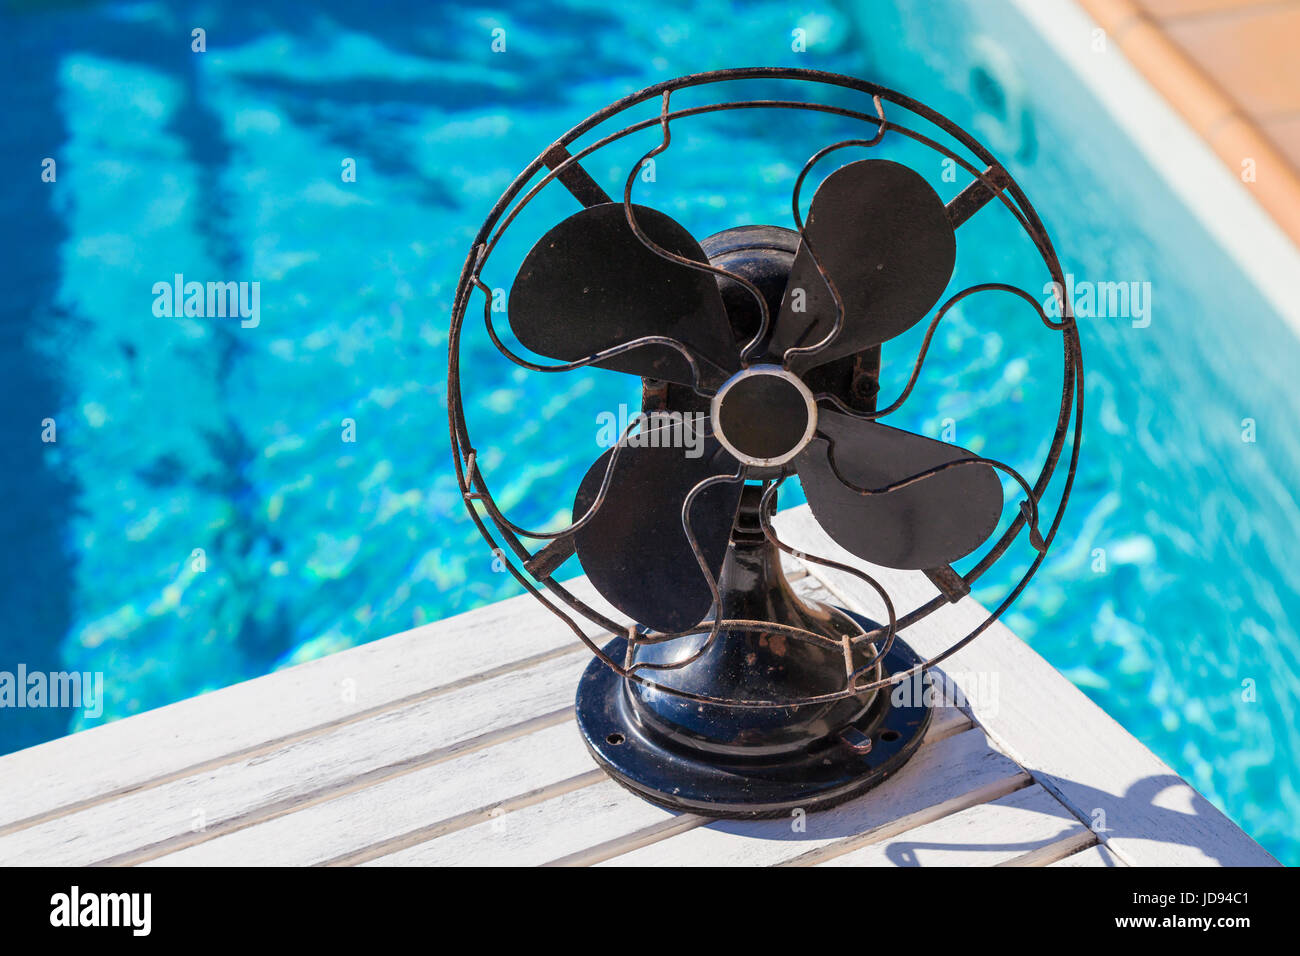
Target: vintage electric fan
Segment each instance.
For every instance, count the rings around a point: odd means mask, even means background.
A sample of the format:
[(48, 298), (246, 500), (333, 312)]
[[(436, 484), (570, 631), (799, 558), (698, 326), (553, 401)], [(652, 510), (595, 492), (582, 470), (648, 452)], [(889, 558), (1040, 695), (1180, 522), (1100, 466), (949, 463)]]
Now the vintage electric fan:
[[(993, 200), (1011, 210), (1061, 290), (1064, 278), (1045, 230), (1020, 188), (978, 141), (910, 98), (853, 78), (805, 70), (752, 68), (693, 75), (652, 86), (605, 108), (565, 134), (524, 170), (498, 201), (475, 239), (459, 283), (450, 330), (449, 415), (457, 475), (471, 518), (514, 576), (596, 652), (576, 693), (578, 724), (595, 759), (619, 782), (665, 807), (720, 816), (761, 816), (826, 807), (868, 789), (896, 770), (917, 749), (930, 719), (925, 702), (890, 694), (890, 688), (963, 647), (997, 618), (1028, 583), (1059, 526), (1078, 456), (1083, 366), (1068, 300), (1055, 323), (1028, 292), (995, 281), (967, 287), (940, 302), (952, 278), (961, 225)], [(590, 365), (642, 377), (644, 420), (594, 462), (575, 492), (572, 524), (561, 532), (530, 532), (508, 521), (488, 489), (464, 420), (459, 367), (463, 323), (476, 289), (483, 294), (486, 331), (500, 351), (523, 368), (555, 374)], [(991, 290), (1018, 295), (1063, 339), (1064, 385), (1055, 434), (1033, 485), (1004, 463), (879, 422), (908, 398), (942, 315), (966, 296)], [(666, 150), (686, 119), (737, 109), (822, 111), (865, 124), (869, 136), (826, 144), (812, 155), (793, 184), (793, 229), (768, 224), (732, 228), (698, 241), (668, 214), (631, 201), (639, 165), (629, 172), (620, 201), (611, 199), (581, 165), (590, 154), (634, 132), (659, 126), (662, 140), (642, 160)], [(1036, 554), (1022, 579), (982, 625), (930, 661), (919, 661), (898, 633), (969, 589), (1023, 531)], [(816, 520), (840, 546), (869, 563), (926, 574), (940, 592), (932, 601), (899, 615), (884, 588), (863, 570), (789, 548), (770, 527), (778, 485), (797, 476)], [(493, 323), (490, 288), (483, 276), (500, 236), (538, 191), (555, 183), (582, 206), (539, 238), (513, 280), (506, 311), (517, 342), (549, 363), (523, 358), (502, 342)], [(779, 550), (856, 575), (878, 590), (888, 615), (883, 623), (796, 596), (779, 567)], [(672, 94), (723, 82), (775, 80), (861, 94), (869, 111), (810, 100), (727, 100), (673, 111)], [(948, 158), (971, 179), (947, 204), (914, 168), (870, 155), (886, 136), (909, 137)], [(906, 389), (884, 408), (876, 400), (882, 345), (933, 313)], [(616, 620), (580, 600), (550, 576), (574, 553), (599, 594), (629, 620)], [(1020, 513), (964, 577), (950, 566), (988, 541), (999, 524), (1004, 505), (1000, 472), (1015, 480)], [(1069, 472), (1051, 526), (1042, 534), (1038, 507), (1065, 446), (1074, 410)], [(574, 141), (638, 104), (659, 99), (661, 111), (570, 153)], [(814, 166), (833, 154), (843, 163), (824, 176), (801, 222), (800, 191)], [(894, 118), (893, 109), (948, 136), (960, 152)], [(567, 611), (607, 629), (613, 639), (598, 647)], [(686, 443), (678, 430), (701, 420), (703, 433)]]

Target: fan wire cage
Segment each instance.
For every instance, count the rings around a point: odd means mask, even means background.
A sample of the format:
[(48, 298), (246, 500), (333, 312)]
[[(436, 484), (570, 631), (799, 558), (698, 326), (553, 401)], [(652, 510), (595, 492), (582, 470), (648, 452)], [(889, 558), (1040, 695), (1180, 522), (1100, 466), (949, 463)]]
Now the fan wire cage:
[[(906, 137), (937, 152), (973, 177), (973, 181), (949, 206), (955, 226), (994, 198), (1002, 202), (1035, 246), (1049, 272), (1061, 318), (1055, 322), (1029, 291), (997, 281), (971, 285), (951, 295), (933, 313), (907, 383), (895, 402), (867, 414), (847, 407), (834, 394), (815, 394), (842, 414), (873, 421), (901, 407), (915, 386), (939, 322), (957, 303), (980, 292), (997, 291), (1014, 295), (1032, 306), (1047, 329), (1062, 333), (1063, 387), (1055, 430), (1039, 473), (1032, 485), (1010, 465), (986, 456), (950, 461), (879, 488), (856, 487), (837, 472), (835, 476), (860, 495), (886, 494), (950, 469), (982, 463), (1010, 477), (1025, 495), (1011, 524), (964, 576), (947, 567), (929, 575), (940, 593), (900, 616), (884, 586), (863, 569), (798, 550), (778, 538), (771, 524), (776, 492), (786, 477), (764, 480), (758, 517), (764, 537), (787, 555), (858, 577), (879, 595), (889, 620), (869, 629), (854, 621), (855, 636), (844, 636), (845, 685), (838, 691), (808, 698), (801, 703), (827, 702), (896, 685), (939, 664), (968, 645), (1002, 616), (1035, 575), (1060, 527), (1079, 461), (1083, 406), (1083, 371), (1079, 338), (1061, 267), (1045, 228), (1019, 185), (980, 143), (946, 118), (911, 98), (861, 79), (805, 69), (744, 68), (689, 75), (651, 86), (611, 104), (574, 127), (529, 164), (500, 197), (474, 239), (457, 286), (449, 329), (448, 408), (456, 477), (469, 516), (505, 568), (522, 587), (551, 611), (615, 674), (650, 689), (700, 703), (745, 708), (788, 707), (790, 703), (695, 694), (654, 680), (646, 672), (684, 668), (701, 657), (724, 628), (737, 628), (835, 646), (828, 636), (778, 622), (713, 617), (694, 627), (668, 632), (617, 622), (576, 597), (551, 575), (573, 552), (572, 537), (602, 508), (622, 442), (613, 449), (601, 487), (587, 511), (562, 530), (545, 532), (519, 528), (503, 514), (488, 487), (465, 421), (460, 370), (460, 343), (473, 292), (482, 292), (485, 329), (496, 349), (516, 365), (534, 372), (555, 373), (582, 368), (645, 345), (674, 348), (692, 368), (695, 393), (708, 399), (714, 392), (700, 386), (700, 368), (690, 346), (668, 336), (642, 336), (570, 362), (542, 366), (514, 353), (501, 340), (492, 322), (492, 288), (483, 280), (483, 271), (506, 229), (543, 188), (557, 181), (586, 206), (610, 201), (579, 163), (610, 143), (658, 124), (663, 136), (629, 171), (621, 200), (627, 223), (639, 241), (654, 253), (689, 268), (734, 280), (756, 297), (761, 315), (759, 331), (741, 349), (742, 368), (767, 332), (772, 318), (762, 295), (745, 278), (720, 266), (679, 256), (655, 244), (638, 224), (631, 191), (643, 163), (670, 148), (673, 122), (730, 109), (803, 110), (832, 114), (867, 124), (871, 136), (835, 142), (816, 151), (797, 174), (792, 195), (793, 218), (801, 241), (809, 242), (800, 211), (800, 195), (807, 175), (823, 157), (846, 148), (872, 149), (890, 133)], [(1036, 555), (1003, 600), (973, 629), (940, 653), (885, 676), (881, 665), (899, 633), (949, 603), (959, 601), (1025, 529)], [(871, 98), (872, 113), (831, 104), (780, 99), (731, 100), (672, 110), (674, 92), (722, 82), (789, 81), (848, 89)], [(691, 507), (698, 495), (712, 485), (747, 481), (744, 464), (733, 474), (712, 476), (691, 488), (682, 509), (682, 529), (719, 608), (720, 591), (691, 527)], [(626, 110), (656, 98), (662, 103), (658, 116), (636, 121), (574, 152), (568, 150), (575, 140)], [(672, 663), (634, 662), (636, 648), (708, 633), (696, 651)], [(829, 346), (844, 326), (845, 308), (815, 250), (809, 247), (817, 273), (835, 301), (837, 312), (832, 330), (822, 340), (786, 352), (813, 354)], [(887, 116), (886, 105), (931, 123), (969, 151), (976, 163), (934, 139)], [(1043, 532), (1038, 504), (1051, 483), (1068, 441), (1070, 448), (1063, 489), (1050, 523)], [(610, 656), (568, 611), (577, 614), (626, 642), (622, 661)], [(855, 665), (850, 643), (873, 649), (865, 663)], [(547, 543), (534, 553), (520, 538)]]

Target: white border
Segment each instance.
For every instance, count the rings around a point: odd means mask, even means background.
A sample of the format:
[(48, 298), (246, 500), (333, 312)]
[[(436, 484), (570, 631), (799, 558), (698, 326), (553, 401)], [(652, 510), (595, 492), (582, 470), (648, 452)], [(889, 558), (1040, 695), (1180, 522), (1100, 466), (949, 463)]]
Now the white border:
[(1300, 334), (1300, 297), (1295, 294), (1296, 279), (1300, 274), (1300, 250), (1257, 202), (1248, 189), (1200, 137), (1132, 65), (1112, 41), (1105, 56), (1093, 52), (1090, 37), (1099, 24), (1073, 0), (1009, 0), (1021, 14), (1080, 79), (1225, 252), (1251, 280), (1278, 313)]

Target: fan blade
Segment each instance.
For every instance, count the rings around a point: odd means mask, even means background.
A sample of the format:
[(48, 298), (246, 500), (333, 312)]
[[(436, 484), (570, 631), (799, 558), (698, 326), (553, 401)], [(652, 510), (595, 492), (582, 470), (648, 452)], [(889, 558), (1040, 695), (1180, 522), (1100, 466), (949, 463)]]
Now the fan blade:
[[(519, 342), (537, 354), (570, 362), (647, 335), (669, 336), (690, 348), (699, 361), (702, 382), (714, 387), (740, 367), (740, 359), (715, 276), (660, 257), (644, 245), (630, 228), (621, 202), (588, 207), (555, 225), (527, 254), (511, 290), (508, 305), (509, 322)], [(664, 345), (645, 345), (595, 363), (599, 367), (690, 385), (694, 380), (688, 363), (678, 349)], [(658, 246), (683, 257), (707, 264), (707, 257), (693, 237), (673, 219), (653, 209), (637, 205), (632, 207), (640, 229)]]
[[(838, 335), (820, 352), (791, 356), (790, 369), (799, 371), (868, 349), (904, 332), (925, 316), (945, 289), (954, 271), (956, 249), (954, 232), (943, 201), (922, 177), (906, 166), (887, 160), (860, 160), (833, 171), (819, 187), (810, 206), (804, 232), (844, 302), (844, 322)], [(792, 267), (772, 343), (772, 352), (780, 357), (788, 348), (815, 345), (832, 331), (837, 313), (834, 299), (818, 271), (806, 243), (801, 243)]]
[(1002, 485), (993, 467), (981, 463), (952, 468), (885, 494), (861, 495), (839, 480), (835, 472), (859, 488), (878, 489), (945, 463), (976, 457), (965, 449), (880, 424), (822, 410), (818, 420), (818, 435), (796, 459), (796, 468), (815, 518), (835, 541), (858, 557), (876, 564), (899, 569), (928, 569), (941, 567), (973, 551), (996, 530), (1003, 504)]
[[(630, 444), (620, 450), (605, 498), (591, 520), (574, 534), (578, 557), (592, 584), (613, 605), (639, 623), (663, 631), (680, 631), (701, 622), (712, 606), (712, 593), (683, 530), (681, 512), (686, 496), (699, 482), (714, 476), (735, 474), (738, 464), (712, 436), (704, 437), (701, 420), (693, 439), (698, 457), (690, 457), (691, 447), (637, 447)], [(690, 525), (715, 581), (720, 571), (741, 497), (742, 481), (709, 485), (693, 499)], [(598, 494), (614, 449), (608, 450), (591, 467), (581, 484), (574, 503), (575, 520), (587, 512)], [(687, 424), (654, 427), (624, 440), (650, 440), (667, 446), (675, 429), (692, 427)]]

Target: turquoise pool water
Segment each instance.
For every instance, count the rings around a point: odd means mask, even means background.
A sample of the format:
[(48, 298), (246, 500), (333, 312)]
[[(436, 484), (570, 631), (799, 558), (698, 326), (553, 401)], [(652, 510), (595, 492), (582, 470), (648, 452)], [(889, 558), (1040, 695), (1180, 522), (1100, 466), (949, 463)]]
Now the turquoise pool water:
[[(550, 6), (262, 4), (237, 12), (210, 5), (98, 4), (6, 12), (0, 47), (18, 71), (12, 106), (0, 122), (7, 235), (3, 328), (5, 541), (0, 669), (104, 671), (106, 702), (101, 718), (55, 710), (0, 711), (0, 752), (150, 708), (440, 618), (515, 593), (463, 513), (450, 468), (445, 419), (446, 324), (456, 277), (477, 225), (513, 175), (562, 130), (616, 97), (674, 74), (759, 62), (855, 73), (920, 98), (984, 138), (1026, 188), (1055, 239), (1065, 270), (1081, 281), (1150, 283), (1149, 326), (1123, 316), (1082, 321), (1088, 370), (1085, 454), (1070, 512), (1052, 557), (1007, 618), (1009, 625), (1281, 859), (1300, 864), (1300, 634), (1296, 538), (1300, 343), (1078, 84), (1003, 3), (748, 4), (667, 0), (643, 10), (583, 1)], [(921, 386), (893, 423), (935, 436), (952, 419), (960, 442), (1029, 470), (1042, 452), (1060, 387), (1056, 343), (1021, 306), (978, 297), (945, 320)], [(466, 342), (470, 425), (500, 502), (525, 526), (563, 521), (577, 481), (594, 455), (598, 413), (636, 402), (636, 386), (608, 373), (533, 377), (502, 362), (479, 331)], [(677, 139), (637, 198), (664, 208), (699, 236), (752, 220), (789, 224), (789, 186), (807, 154), (844, 128), (820, 119), (795, 127), (754, 113), (698, 123)], [(962, 229), (956, 284), (996, 278), (1041, 288), (1041, 271), (991, 210)], [(195, 281), (259, 281), (259, 320), (157, 317), (153, 285), (180, 273)], [(573, 205), (562, 193), (541, 201), (499, 252), (489, 283), (505, 286), (532, 238)], [(647, 143), (639, 139), (589, 169), (611, 190)], [(977, 596), (994, 600), (1021, 571), (1013, 560), (984, 578)], [(886, 394), (905, 378), (907, 362), (886, 357)], [(57, 182), (39, 182), (44, 157), (57, 160)], [(192, 27), (206, 29), (207, 53), (191, 52)], [(57, 443), (38, 441), (43, 419), (57, 422)], [(920, 155), (885, 142), (883, 154), (918, 162)], [(807, 52), (791, 51), (793, 29), (805, 30)], [(495, 28), (505, 29), (506, 52), (491, 51)], [(356, 182), (339, 174), (354, 159)]]

